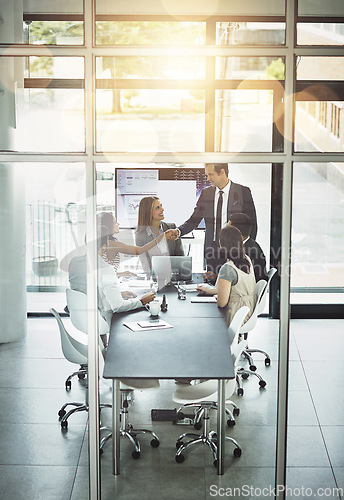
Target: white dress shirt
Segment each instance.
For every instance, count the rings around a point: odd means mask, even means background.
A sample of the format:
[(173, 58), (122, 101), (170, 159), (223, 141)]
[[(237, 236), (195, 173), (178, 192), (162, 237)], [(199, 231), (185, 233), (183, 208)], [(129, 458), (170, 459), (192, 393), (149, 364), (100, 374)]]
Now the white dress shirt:
[(219, 198), (219, 192), (222, 191), (223, 193), (223, 202), (222, 206), (221, 223), (221, 230), (226, 225), (228, 221), (227, 218), (227, 211), (229, 192), (231, 183), (230, 179), (226, 186), (222, 189), (221, 190), (217, 187), (215, 188), (214, 205), (214, 222), (215, 220), (214, 228), (214, 232), (213, 239), (215, 242), (216, 234), (216, 219), (217, 205)]

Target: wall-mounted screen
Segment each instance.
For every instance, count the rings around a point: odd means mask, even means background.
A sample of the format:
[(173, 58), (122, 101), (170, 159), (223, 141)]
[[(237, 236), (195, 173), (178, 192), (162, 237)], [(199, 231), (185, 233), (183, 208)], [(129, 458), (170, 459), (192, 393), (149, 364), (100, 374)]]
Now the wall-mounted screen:
[[(139, 202), (145, 196), (151, 195), (158, 196), (164, 208), (165, 221), (170, 223), (173, 222), (177, 225), (182, 224), (192, 213), (198, 198), (202, 189), (209, 185), (203, 166), (191, 167), (170, 167), (155, 166), (144, 168), (116, 168), (116, 214), (118, 222), (122, 228), (134, 228), (137, 226)], [(202, 221), (199, 228), (205, 227)]]

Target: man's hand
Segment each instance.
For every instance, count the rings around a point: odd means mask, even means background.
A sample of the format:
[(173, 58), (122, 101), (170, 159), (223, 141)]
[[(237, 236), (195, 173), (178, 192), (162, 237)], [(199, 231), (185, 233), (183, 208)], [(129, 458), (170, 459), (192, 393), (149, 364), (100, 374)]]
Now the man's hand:
[(179, 231), (176, 229), (169, 229), (164, 232), (166, 233), (164, 233), (167, 240), (176, 240), (179, 236)]
[(125, 300), (137, 297), (138, 296), (134, 293), (130, 291), (123, 291), (122, 293), (121, 291), (122, 298)]
[(205, 283), (215, 284), (217, 277), (217, 276), (214, 272), (208, 271), (203, 275), (203, 279)]
[(147, 303), (148, 303), (154, 300), (155, 296), (154, 292), (149, 292), (140, 297), (140, 299), (144, 307)]

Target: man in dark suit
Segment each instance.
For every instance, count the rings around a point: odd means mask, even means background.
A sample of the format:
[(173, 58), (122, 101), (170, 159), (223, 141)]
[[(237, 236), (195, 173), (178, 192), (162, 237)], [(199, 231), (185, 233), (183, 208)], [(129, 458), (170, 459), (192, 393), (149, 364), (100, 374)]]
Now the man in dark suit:
[(230, 214), (237, 212), (243, 212), (250, 216), (252, 223), (252, 238), (255, 238), (257, 231), (257, 223), (256, 212), (250, 189), (247, 187), (230, 181), (228, 177), (228, 163), (212, 163), (205, 166), (208, 179), (211, 182), (212, 186), (203, 189), (197, 203), (193, 213), (189, 219), (176, 229), (175, 237), (183, 236), (197, 227), (203, 218), (204, 219), (206, 228), (205, 233), (204, 254), (207, 264), (207, 271), (218, 272), (219, 250), (219, 233), (222, 227), (226, 225)]

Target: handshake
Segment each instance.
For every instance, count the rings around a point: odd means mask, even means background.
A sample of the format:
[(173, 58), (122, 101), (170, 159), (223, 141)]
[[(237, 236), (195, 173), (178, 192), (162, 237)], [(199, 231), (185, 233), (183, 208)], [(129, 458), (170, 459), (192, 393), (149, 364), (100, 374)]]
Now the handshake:
[(164, 237), (165, 235), (166, 240), (176, 240), (179, 236), (179, 230), (177, 229), (169, 229), (164, 232)]

